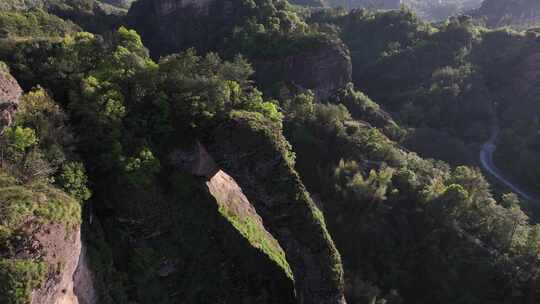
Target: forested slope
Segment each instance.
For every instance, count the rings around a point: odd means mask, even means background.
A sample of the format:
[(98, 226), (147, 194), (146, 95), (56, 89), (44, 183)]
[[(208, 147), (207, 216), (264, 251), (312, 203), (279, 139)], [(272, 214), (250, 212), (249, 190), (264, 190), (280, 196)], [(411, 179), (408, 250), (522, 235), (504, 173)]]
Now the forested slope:
[[(94, 1), (8, 2), (0, 13), (0, 71), (0, 303), (390, 303), (537, 303), (540, 298), (540, 233), (535, 208), (480, 172), (477, 154), (495, 122), (502, 129), (494, 162), (523, 186), (534, 191), (538, 182), (536, 84), (540, 75), (535, 63), (540, 49), (536, 32), (484, 29), (468, 17), (453, 18), (437, 24), (426, 23), (406, 9), (381, 12), (364, 10), (305, 10), (281, 0), (174, 1), (170, 0), (138, 0), (125, 16)], [(126, 10), (128, 3), (111, 3)]]

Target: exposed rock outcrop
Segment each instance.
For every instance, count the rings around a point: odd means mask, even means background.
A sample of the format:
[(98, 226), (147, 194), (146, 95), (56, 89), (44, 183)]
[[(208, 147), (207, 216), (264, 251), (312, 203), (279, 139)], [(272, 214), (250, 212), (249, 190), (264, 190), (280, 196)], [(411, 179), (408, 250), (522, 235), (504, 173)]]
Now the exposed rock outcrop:
[(32, 295), (32, 304), (79, 304), (74, 292), (74, 274), (78, 264), (81, 251), (80, 227), (73, 231), (68, 231), (61, 225), (56, 224), (45, 228), (44, 230), (37, 235), (37, 240), (44, 249), (45, 253), (44, 260), (48, 265), (61, 268), (53, 271), (49, 271), (45, 282), (42, 287), (34, 291)]
[(212, 157), (208, 153), (207, 151), (198, 141), (195, 146), (188, 150), (178, 150), (173, 153), (172, 158), (172, 162), (182, 170), (187, 171), (196, 176), (203, 177), (210, 179), (219, 171), (219, 169), (216, 164)]
[(209, 154), (204, 146), (198, 141), (195, 146), (188, 151), (182, 150), (176, 151), (173, 155), (173, 163), (182, 170), (187, 171), (196, 176), (206, 178), (205, 183), (209, 192), (215, 200), (221, 214), (228, 219), (239, 232), (246, 237), (251, 244), (262, 251), (279, 266), (283, 269), (284, 273), (292, 279), (291, 271), (282, 248), (273, 235), (269, 233), (264, 225), (263, 221), (238, 184), (232, 177), (218, 167), (214, 160)]
[(71, 302), (67, 302), (65, 303), (84, 304), (99, 304), (99, 296), (96, 287), (94, 275), (92, 270), (89, 264), (86, 247), (83, 244), (79, 258), (77, 267), (73, 276), (73, 294), (77, 301)]
[(315, 93), (315, 97), (319, 100), (327, 98), (336, 90), (343, 87), (352, 80), (352, 67), (350, 54), (348, 48), (342, 43), (338, 41), (328, 41), (320, 46), (313, 48), (309, 48), (302, 52), (282, 58), (270, 60), (255, 60), (254, 63), (256, 72), (255, 77), (258, 83), (261, 83), (265, 87), (269, 87), (277, 79), (281, 79), (285, 84), (294, 86), (300, 89), (310, 89)]
[[(230, 56), (243, 52), (254, 65), (256, 73), (254, 78), (264, 90), (273, 89), (276, 84), (284, 84), (293, 88), (314, 90), (317, 99), (323, 99), (329, 96), (331, 92), (351, 81), (352, 68), (349, 50), (340, 40), (323, 37), (291, 37), (276, 40), (276, 49), (290, 49), (270, 55), (264, 50), (250, 54), (237, 50), (238, 45), (230, 45), (235, 32), (246, 26), (246, 20), (250, 18), (264, 24), (269, 21), (258, 15), (264, 15), (263, 8), (253, 8), (246, 2), (235, 0), (216, 1), (212, 0), (142, 0), (133, 4), (128, 15), (128, 24), (140, 33), (145, 45), (149, 48), (154, 58), (181, 51), (192, 47), (201, 52), (218, 51)], [(276, 16), (280, 16), (280, 11), (272, 6), (268, 11), (275, 11)], [(274, 48), (274, 45), (260, 45), (261, 48)]]
[(157, 5), (154, 6), (156, 14), (163, 16), (171, 14), (177, 12), (178, 10), (190, 8), (203, 9), (213, 0), (162, 0), (164, 1), (153, 2)]
[(21, 88), (13, 76), (9, 72), (8, 68), (0, 61), (0, 133), (7, 127), (11, 124), (13, 115), (17, 108), (22, 92)]
[(289, 146), (278, 127), (257, 114), (240, 112), (234, 114), (232, 119), (216, 129), (209, 150), (219, 165), (233, 177), (263, 220), (270, 233), (277, 239), (284, 250), (294, 276), (297, 302), (302, 304), (323, 303), (345, 303), (343, 295), (343, 275), (340, 257), (326, 229), (323, 217), (312, 201), (295, 170)]
[(2, 244), (0, 251), (0, 303), (17, 303), (50, 304), (63, 303), (78, 304), (73, 288), (75, 284), (74, 279), (74, 274), (79, 262), (81, 251), (81, 238), (80, 234), (81, 210), (79, 202), (74, 199), (52, 185), (45, 183), (21, 183), (16, 179), (11, 177), (0, 167), (0, 201), (3, 207), (0, 211), (0, 221)]
[(232, 9), (234, 1), (194, 0), (141, 0), (134, 3), (129, 11), (127, 18), (129, 26), (137, 30), (144, 42), (145, 46), (149, 48), (153, 56), (157, 57), (178, 52), (187, 48), (192, 47), (202, 51), (207, 51), (213, 46), (219, 44), (230, 28), (238, 12)]
[(283, 136), (279, 127), (258, 114), (241, 112), (233, 114), (231, 120), (219, 126), (215, 131), (211, 140), (207, 142), (209, 150), (199, 143), (187, 151), (178, 151), (173, 154), (173, 161), (177, 167), (197, 176), (204, 176), (209, 192), (216, 201), (222, 214), (249, 240), (252, 246), (262, 251), (276, 263), (287, 273), (292, 272), (296, 294), (296, 302), (302, 304), (341, 304), (346, 302), (343, 296), (343, 275), (340, 257), (326, 229), (323, 217), (311, 199), (295, 171), (289, 145)]

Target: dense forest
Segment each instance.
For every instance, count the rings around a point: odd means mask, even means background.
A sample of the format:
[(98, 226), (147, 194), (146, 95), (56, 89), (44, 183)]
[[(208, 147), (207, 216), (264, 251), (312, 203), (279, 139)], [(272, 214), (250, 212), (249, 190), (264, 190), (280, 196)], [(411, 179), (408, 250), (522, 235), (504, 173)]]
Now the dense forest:
[(534, 27), (536, 4), (523, 2), (505, 6), (499, 1), (404, 1), (264, 0), (3, 0), (0, 4), (0, 304), (102, 304), (153, 303), (446, 304), (534, 304), (540, 302), (540, 91), (540, 31)]

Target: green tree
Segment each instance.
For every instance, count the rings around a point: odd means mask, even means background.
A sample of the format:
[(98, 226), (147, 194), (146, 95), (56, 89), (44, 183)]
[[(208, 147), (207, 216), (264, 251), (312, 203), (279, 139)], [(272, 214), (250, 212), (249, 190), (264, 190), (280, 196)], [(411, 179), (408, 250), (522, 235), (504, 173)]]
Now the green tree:
[(142, 148), (137, 155), (129, 158), (125, 161), (124, 169), (126, 176), (128, 182), (133, 185), (150, 186), (155, 176), (159, 172), (161, 168), (160, 161), (156, 158), (152, 152), (148, 147)]
[(87, 200), (91, 197), (91, 192), (88, 186), (88, 179), (86, 175), (85, 169), (83, 164), (79, 162), (69, 162), (63, 166), (59, 175), (57, 179), (57, 184), (61, 186), (65, 191), (75, 198), (80, 202), (83, 202)]
[(14, 126), (4, 130), (2, 136), (7, 142), (8, 152), (18, 156), (22, 156), (28, 149), (37, 144), (38, 141), (35, 130), (18, 126)]

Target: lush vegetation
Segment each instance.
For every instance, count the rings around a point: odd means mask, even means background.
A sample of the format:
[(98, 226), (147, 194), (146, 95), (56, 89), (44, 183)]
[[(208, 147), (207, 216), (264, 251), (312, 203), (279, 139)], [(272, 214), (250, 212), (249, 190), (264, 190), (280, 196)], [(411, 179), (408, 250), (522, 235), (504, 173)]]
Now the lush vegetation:
[(512, 26), (513, 27), (524, 29), (537, 26), (540, 24), (539, 5), (536, 1), (530, 0), (517, 0), (511, 1), (487, 0), (481, 3), (483, 4), (477, 9), (471, 13), (477, 17), (482, 19), (487, 26), (494, 27)]
[(228, 10), (227, 4), (212, 1), (207, 9), (209, 14), (202, 16), (198, 16), (197, 7), (187, 7), (183, 10), (176, 11), (173, 18), (169, 15), (157, 13), (147, 15), (148, 10), (153, 10), (153, 2), (145, 0), (135, 3), (127, 19), (128, 25), (138, 30), (155, 57), (175, 52), (193, 47), (201, 52), (219, 51), (229, 58), (240, 52), (249, 58), (277, 58), (311, 48), (326, 44), (329, 38), (308, 26), (286, 0), (268, 0), (256, 1), (236, 0), (231, 3), (235, 8), (235, 12), (228, 15), (222, 14)]
[[(537, 234), (538, 226), (529, 224), (529, 218), (519, 207), (519, 200), (513, 195), (504, 195), (498, 204), (492, 195), (488, 184), (479, 171), (463, 166), (452, 169), (442, 162), (424, 160), (412, 153), (402, 151), (374, 127), (352, 118), (344, 106), (312, 104), (304, 96), (302, 111), (294, 110), (287, 123), (287, 134), (297, 153), (298, 168), (310, 191), (321, 199), (330, 230), (342, 255), (345, 267), (348, 298), (355, 303), (384, 298), (391, 303), (409, 302), (424, 303), (434, 302), (447, 303), (461, 300), (481, 303), (487, 299), (505, 300), (520, 302), (531, 295), (527, 286), (537, 286), (535, 271), (539, 262)], [(516, 268), (532, 270), (520, 273), (525, 279), (521, 284), (503, 287), (497, 281), (506, 282), (511, 274), (506, 270)], [(470, 262), (481, 260), (481, 268), (470, 269)], [(506, 288), (523, 290), (521, 295), (507, 293)], [(420, 287), (430, 285), (429, 291)], [(443, 286), (453, 286), (449, 291)]]
[[(495, 162), (500, 169), (533, 191), (540, 180), (538, 96), (537, 31), (486, 30), (469, 17), (455, 17), (437, 24), (428, 24), (406, 9), (385, 12), (301, 9), (281, 0), (227, 1), (212, 2), (199, 20), (192, 7), (175, 13), (173, 23), (158, 24), (156, 19), (137, 15), (153, 8), (153, 1), (139, 0), (126, 18), (105, 13), (94, 0), (40, 3), (30, 10), (25, 2), (7, 1), (0, 15), (0, 46), (1, 72), (11, 71), (26, 91), (8, 127), (0, 134), (0, 303), (26, 303), (32, 290), (40, 287), (53, 269), (43, 259), (44, 252), (29, 249), (36, 232), (50, 224), (60, 225), (68, 231), (81, 226), (101, 303), (290, 303), (314, 286), (321, 294), (344, 290), (348, 303), (535, 303), (539, 300), (540, 234), (535, 208), (500, 185), (489, 182), (478, 168), (477, 155), (482, 144), (499, 128)], [(267, 98), (253, 77), (257, 60), (285, 60), (291, 55), (341, 42), (350, 50), (354, 80), (322, 100), (301, 87)], [(197, 176), (171, 159), (179, 151), (191, 151), (200, 144), (205, 145), (217, 164), (234, 178), (264, 223), (253, 217), (242, 217), (209, 193), (206, 176)], [(277, 85), (284, 80), (278, 75), (269, 75)], [(164, 27), (166, 34), (149, 36)], [(142, 35), (122, 25), (136, 26)], [(112, 1), (126, 8), (127, 2)]]
[[(149, 293), (147, 284), (159, 276), (159, 260), (183, 258), (184, 264), (194, 258), (207, 259), (200, 267), (210, 267), (211, 263), (223, 263), (224, 259), (236, 259), (233, 248), (251, 253), (258, 264), (264, 265), (262, 274), (272, 273), (279, 280), (263, 289), (286, 289), (288, 266), (283, 256), (257, 236), (258, 232), (248, 223), (233, 222), (241, 235), (258, 244), (254, 248), (270, 255), (282, 268), (282, 275), (258, 253), (253, 253), (243, 241), (233, 234), (224, 221), (219, 219), (216, 205), (212, 216), (212, 203), (202, 188), (192, 189), (171, 187), (175, 177), (166, 182), (174, 170), (168, 162), (161, 163), (174, 148), (189, 146), (195, 139), (202, 138), (219, 123), (227, 119), (232, 111), (239, 110), (256, 112), (279, 125), (282, 117), (274, 100), (266, 101), (249, 80), (253, 71), (249, 63), (240, 55), (229, 61), (224, 61), (216, 54), (198, 55), (192, 50), (162, 58), (158, 64), (151, 60), (138, 35), (134, 32), (122, 27), (106, 42), (91, 33), (78, 33), (58, 41), (54, 40), (43, 41), (37, 44), (20, 42), (7, 57), (20, 81), (28, 85), (40, 84), (51, 89), (51, 93), (59, 98), (71, 123), (70, 129), (56, 125), (65, 120), (64, 112), (52, 102), (43, 89), (37, 89), (26, 95), (18, 112), (16, 121), (20, 121), (5, 132), (14, 161), (23, 160), (29, 163), (34, 171), (51, 171), (55, 181), (74, 197), (83, 200), (90, 198), (85, 171), (80, 164), (67, 161), (70, 157), (61, 152), (71, 150), (67, 147), (72, 143), (88, 169), (89, 181), (93, 186), (93, 208), (97, 214), (107, 214), (112, 209), (132, 219), (124, 224), (111, 226), (113, 218), (102, 217), (107, 236), (151, 229), (162, 229), (175, 232), (172, 236), (156, 234), (155, 249), (143, 248), (128, 253), (130, 257), (117, 266), (130, 275), (128, 281), (107, 269), (110, 259), (107, 248), (93, 258), (99, 276), (110, 282), (112, 276), (116, 281), (110, 286), (103, 286), (103, 302), (123, 302), (127, 294), (133, 299), (162, 299), (171, 292), (163, 290), (164, 286), (153, 284)], [(217, 231), (228, 231), (228, 237), (236, 240), (229, 245), (202, 243), (199, 239), (200, 250), (205, 253), (205, 246), (218, 247), (211, 251), (226, 252), (211, 259), (203, 255), (190, 254), (195, 239), (183, 237), (183, 233), (191, 233), (206, 221)], [(214, 283), (203, 283), (209, 279), (205, 275), (198, 278), (200, 286), (215, 286), (215, 295), (208, 289), (204, 295), (179, 275), (167, 279), (178, 283), (195, 298), (217, 299), (224, 297), (241, 297), (246, 292), (221, 290), (218, 277), (213, 277)], [(199, 198), (208, 202), (200, 207), (208, 214), (199, 218), (195, 228), (189, 224), (197, 215), (184, 210), (196, 203)], [(248, 275), (240, 272), (245, 266), (238, 268), (232, 266), (246, 262), (230, 261), (223, 275)], [(262, 285), (263, 277), (248, 284), (247, 279), (238, 279), (247, 286)], [(113, 252), (125, 251), (126, 244), (120, 242), (112, 246)], [(47, 149), (30, 154), (39, 140)], [(166, 212), (170, 216), (157, 227), (154, 222)], [(169, 242), (182, 244), (157, 254)], [(41, 168), (43, 158), (59, 163)], [(98, 236), (93, 241), (98, 248), (104, 248)], [(215, 232), (207, 231), (200, 237), (211, 238)], [(282, 298), (285, 303), (290, 294), (283, 290)], [(197, 181), (191, 181), (188, 185), (199, 187)], [(179, 201), (185, 201), (184, 206), (174, 206)], [(142, 269), (153, 271), (138, 275)], [(23, 177), (29, 176), (25, 171), (19, 173)], [(142, 293), (134, 292), (139, 286)], [(182, 141), (170, 141), (178, 137)]]
[(23, 96), (20, 102), (20, 107), (11, 126), (3, 130), (0, 136), (0, 185), (0, 303), (28, 303), (32, 290), (41, 287), (49, 273), (60, 271), (59, 265), (50, 265), (44, 259), (46, 249), (37, 245), (36, 234), (40, 233), (50, 225), (55, 224), (62, 226), (67, 235), (76, 231), (81, 223), (81, 204), (90, 198), (91, 193), (87, 186), (87, 181), (84, 168), (70, 151), (70, 134), (66, 127), (66, 119), (62, 110), (40, 87)]

